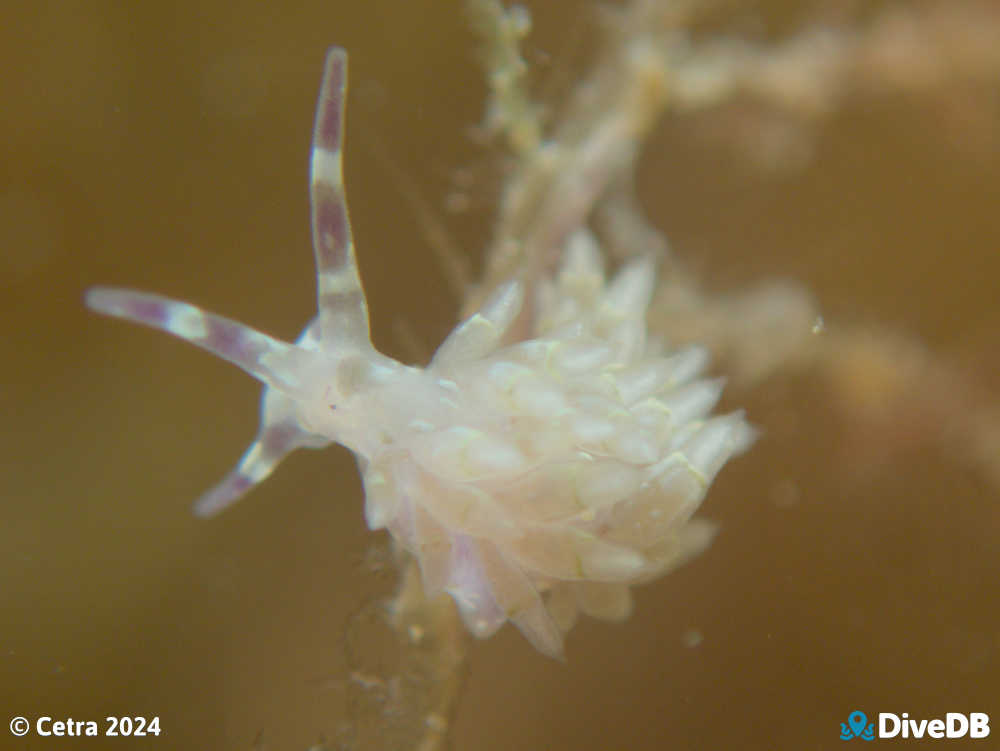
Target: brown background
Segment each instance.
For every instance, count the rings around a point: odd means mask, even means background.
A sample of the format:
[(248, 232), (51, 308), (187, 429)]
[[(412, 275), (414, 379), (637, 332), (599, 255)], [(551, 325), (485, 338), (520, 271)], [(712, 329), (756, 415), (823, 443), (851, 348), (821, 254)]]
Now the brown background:
[[(15, 714), (97, 719), (109, 714), (160, 715), (165, 735), (146, 742), (119, 740), (119, 747), (249, 749), (258, 733), (265, 748), (296, 750), (336, 733), (345, 711), (343, 635), (346, 619), (381, 586), (368, 569), (359, 480), (346, 450), (297, 455), (252, 497), (215, 521), (193, 519), (187, 504), (234, 463), (255, 430), (257, 386), (237, 370), (159, 334), (91, 315), (82, 308), (82, 290), (96, 282), (127, 285), (188, 299), (286, 338), (295, 336), (314, 309), (306, 198), (307, 150), (323, 51), (332, 42), (350, 50), (351, 84), (346, 172), (357, 246), (378, 345), (403, 358), (410, 343), (429, 351), (451, 326), (457, 306), (397, 182), (375, 154), (379, 149), (410, 177), (478, 263), (497, 189), (492, 160), (467, 137), (482, 110), (482, 78), (458, 4), (429, 0), (299, 3), (121, 2), (28, 2), (5, 12), (0, 39), (0, 326), (4, 353), (0, 382), (2, 509), (0, 525), (0, 748), (71, 748), (72, 741), (14, 740), (2, 726)], [(936, 444), (882, 452), (877, 434), (861, 451), (819, 378), (780, 378), (726, 398), (767, 431), (757, 448), (725, 469), (703, 508), (723, 529), (710, 551), (679, 572), (638, 591), (636, 614), (623, 626), (584, 621), (569, 636), (567, 665), (542, 658), (512, 628), (475, 647), (454, 735), (457, 749), (837, 749), (839, 725), (854, 708), (936, 718), (948, 711), (987, 711), (1000, 734), (1000, 610), (996, 596), (1000, 492)], [(715, 290), (775, 277), (799, 278), (817, 295), (828, 324), (893, 327), (969, 371), (969, 378), (996, 389), (1000, 224), (1000, 127), (972, 101), (952, 113), (947, 102), (889, 96), (855, 102), (814, 130), (812, 158), (802, 170), (767, 172), (706, 134), (705, 119), (667, 121), (648, 145), (639, 178), (643, 207)], [(758, 2), (720, 13), (720, 26), (747, 36), (778, 35), (811, 17), (795, 3)], [(532, 60), (557, 54), (562, 30), (590, 3), (536, 2)], [(454, 217), (442, 208), (456, 167), (471, 173), (470, 212)]]

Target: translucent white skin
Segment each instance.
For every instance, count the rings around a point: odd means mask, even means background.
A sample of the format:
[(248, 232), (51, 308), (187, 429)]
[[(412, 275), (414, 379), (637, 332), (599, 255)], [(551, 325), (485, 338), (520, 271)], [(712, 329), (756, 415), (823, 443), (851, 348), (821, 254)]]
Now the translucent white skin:
[(377, 352), (370, 342), (366, 304), (355, 260), (343, 189), (340, 154), (347, 56), (336, 47), (328, 54), (314, 132), (311, 185), (314, 246), (317, 264), (319, 312), (293, 346), (185, 303), (139, 292), (95, 287), (86, 298), (93, 309), (167, 331), (231, 361), (265, 383), (260, 432), (235, 469), (195, 504), (196, 513), (209, 516), (232, 504), (263, 479), (293, 449), (340, 443), (354, 452), (364, 478), (366, 519), (371, 529), (386, 528), (418, 560), (428, 596), (445, 590), (454, 598), (471, 633), (485, 638), (510, 619), (546, 655), (561, 656), (563, 635), (580, 612), (611, 619), (626, 618), (631, 608), (629, 585), (653, 578), (708, 544), (708, 525), (688, 521), (723, 463), (750, 444), (753, 433), (740, 414), (708, 418), (722, 390), (720, 381), (698, 379), (708, 357), (700, 347), (667, 354), (647, 342), (645, 316), (656, 275), (651, 259), (632, 261), (607, 283), (597, 242), (584, 228), (571, 235), (557, 276), (535, 288), (533, 338), (510, 344), (505, 336), (523, 308), (525, 286), (516, 279), (499, 288), (483, 308), (449, 334), (426, 369), (406, 366)]

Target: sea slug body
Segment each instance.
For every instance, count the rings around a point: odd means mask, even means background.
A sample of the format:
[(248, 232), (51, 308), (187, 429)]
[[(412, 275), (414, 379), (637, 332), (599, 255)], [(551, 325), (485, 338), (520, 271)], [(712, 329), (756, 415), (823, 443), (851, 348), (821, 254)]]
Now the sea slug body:
[[(377, 352), (371, 344), (365, 296), (356, 264), (340, 168), (347, 55), (336, 47), (328, 54), (315, 122), (311, 167), (311, 202), (319, 313), (293, 345), (193, 306), (146, 293), (106, 288), (90, 289), (86, 303), (95, 310), (164, 330), (234, 363), (265, 384), (260, 432), (235, 469), (195, 504), (199, 515), (218, 513), (268, 476), (283, 457), (296, 448), (341, 444), (355, 453), (365, 486), (365, 518), (372, 529), (386, 528), (418, 561), (427, 593), (449, 592), (471, 633), (485, 638), (509, 620), (544, 654), (560, 656), (563, 636), (580, 612), (609, 619), (624, 619), (631, 610), (630, 585), (656, 577), (708, 543), (708, 525), (690, 520), (723, 463), (750, 444), (753, 432), (740, 414), (709, 416), (721, 392), (721, 381), (701, 378), (708, 356), (699, 346), (668, 353), (647, 337), (645, 316), (656, 278), (652, 258), (632, 260), (608, 280), (596, 239), (583, 227), (570, 235), (556, 276), (530, 286), (516, 279), (500, 286), (482, 308), (447, 336), (426, 368), (409, 367)], [(532, 334), (524, 341), (507, 340), (528, 295), (532, 295)]]

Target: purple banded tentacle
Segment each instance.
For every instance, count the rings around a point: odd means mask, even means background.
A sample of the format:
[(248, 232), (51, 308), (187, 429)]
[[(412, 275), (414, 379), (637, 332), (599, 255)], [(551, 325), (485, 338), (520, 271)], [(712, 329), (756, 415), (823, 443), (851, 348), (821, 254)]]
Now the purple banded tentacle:
[(269, 389), (264, 396), (265, 403), (275, 400), (287, 401), (287, 410), (283, 404), (282, 412), (288, 415), (279, 422), (269, 423), (266, 415), (256, 438), (244, 454), (236, 468), (230, 471), (223, 480), (200, 497), (194, 504), (194, 514), (205, 517), (212, 516), (228, 508), (270, 475), (279, 463), (291, 452), (301, 447), (321, 448), (329, 444), (329, 440), (301, 430), (293, 414), (293, 403), (281, 393)]
[(304, 349), (273, 338), (241, 323), (202, 310), (193, 305), (153, 294), (117, 288), (95, 287), (86, 293), (86, 304), (95, 311), (158, 329), (176, 336), (234, 364), (269, 386), (297, 399), (309, 396), (298, 375), (311, 370), (308, 360), (313, 356)]
[(371, 347), (367, 306), (356, 262), (343, 181), (342, 164), (342, 149), (347, 78), (347, 59), (345, 50), (334, 47), (328, 53), (316, 113), (311, 154), (310, 191), (312, 218), (312, 234), (317, 272), (318, 319), (321, 342), (325, 344), (345, 343), (366, 349)]
[[(193, 510), (196, 515), (205, 517), (214, 516), (232, 505), (271, 474), (278, 464), (290, 453), (299, 448), (323, 448), (331, 443), (330, 439), (301, 429), (296, 412), (296, 402), (280, 391), (265, 386), (261, 400), (261, 423), (257, 436), (245, 452), (237, 466), (232, 470), (215, 486), (206, 492), (194, 503)], [(317, 350), (316, 325), (313, 321), (306, 328), (295, 344), (307, 350)]]

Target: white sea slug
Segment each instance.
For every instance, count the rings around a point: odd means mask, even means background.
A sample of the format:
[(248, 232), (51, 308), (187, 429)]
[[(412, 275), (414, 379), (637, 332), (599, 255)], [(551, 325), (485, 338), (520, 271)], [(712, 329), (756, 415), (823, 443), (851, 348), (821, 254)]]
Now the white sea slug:
[(607, 283), (595, 239), (582, 228), (570, 237), (557, 276), (533, 288), (534, 338), (510, 344), (505, 336), (519, 315), (526, 292), (522, 281), (510, 281), (447, 337), (425, 369), (407, 366), (377, 352), (371, 344), (366, 302), (355, 260), (342, 181), (341, 150), (347, 55), (336, 47), (328, 53), (315, 123), (311, 162), (312, 231), (317, 269), (319, 313), (293, 345), (185, 303), (135, 291), (95, 287), (86, 296), (91, 309), (167, 331), (234, 363), (265, 384), (260, 432), (236, 468), (196, 503), (197, 514), (210, 515), (228, 506), (265, 478), (290, 450), (339, 443), (355, 452), (364, 483), (366, 520), (371, 529), (385, 528), (418, 560), (428, 596), (446, 590), (454, 599), (470, 632), (485, 638), (510, 619), (542, 653), (561, 655), (563, 635), (579, 612), (612, 619), (626, 618), (631, 608), (629, 585), (655, 577), (707, 542), (706, 526), (688, 522), (722, 464), (749, 444), (752, 432), (740, 414), (706, 417), (720, 396), (721, 382), (699, 379), (707, 354), (698, 347), (664, 355), (646, 340), (645, 314), (655, 279), (650, 258), (630, 262)]

